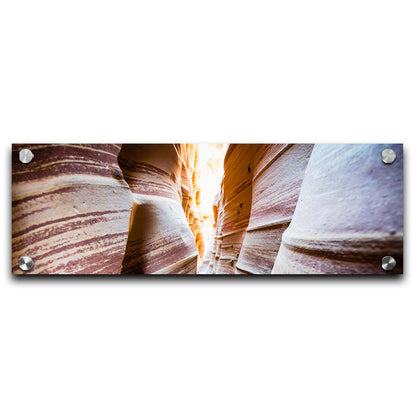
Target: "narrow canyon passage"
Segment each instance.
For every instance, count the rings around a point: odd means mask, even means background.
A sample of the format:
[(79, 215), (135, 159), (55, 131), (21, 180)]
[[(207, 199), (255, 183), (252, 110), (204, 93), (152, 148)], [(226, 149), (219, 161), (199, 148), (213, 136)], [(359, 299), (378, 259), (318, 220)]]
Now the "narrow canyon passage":
[[(37, 264), (33, 274), (335, 274), (371, 274), (380, 272), (380, 258), (388, 253), (398, 261), (397, 272), (402, 271), (403, 209), (402, 146), (390, 145), (397, 154), (397, 161), (389, 167), (380, 162), (380, 153), (386, 145), (276, 144), (187, 144), (50, 144), (12, 145), (12, 271), (19, 274), (18, 259), (24, 255), (31, 255)], [(30, 165), (19, 163), (19, 150), (29, 146), (35, 156)], [(386, 189), (386, 179), (395, 186)]]
[(220, 188), (225, 145), (175, 144), (149, 144), (147, 145), (123, 145), (118, 158), (119, 165), (133, 195), (134, 202), (131, 216), (125, 257), (123, 261), (122, 274), (196, 274), (202, 261), (213, 228), (214, 216), (212, 203), (215, 194)]
[[(399, 213), (402, 203), (399, 198), (387, 204), (379, 204), (383, 197), (374, 200), (373, 195), (383, 189), (383, 167), (376, 159), (380, 151), (372, 145), (361, 145), (263, 144), (196, 145), (124, 145), (120, 153), (119, 162), (135, 201), (122, 273), (220, 274), (371, 273), (379, 270), (379, 259), (383, 252), (392, 252), (401, 260), (402, 228), (399, 217), (393, 231), (386, 230), (381, 219), (394, 203)], [(394, 169), (398, 172), (400, 168), (398, 163)]]
[(123, 262), (122, 273), (159, 274), (267, 274), (272, 272), (283, 234), (290, 222), (295, 209), (303, 177), (313, 146), (309, 144), (270, 144), (192, 145), (157, 144), (153, 145), (123, 145), (118, 158), (119, 165), (133, 195), (134, 201), (125, 256)]

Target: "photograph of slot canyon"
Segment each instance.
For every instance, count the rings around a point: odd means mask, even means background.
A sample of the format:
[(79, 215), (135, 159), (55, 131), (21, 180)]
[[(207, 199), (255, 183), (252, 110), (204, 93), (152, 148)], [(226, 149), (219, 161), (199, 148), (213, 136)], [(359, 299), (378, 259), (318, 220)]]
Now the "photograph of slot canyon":
[(387, 275), (403, 273), (403, 146), (399, 144), (327, 144), (189, 143), (165, 144), (12, 144), (12, 273), (28, 275), (270, 275)]

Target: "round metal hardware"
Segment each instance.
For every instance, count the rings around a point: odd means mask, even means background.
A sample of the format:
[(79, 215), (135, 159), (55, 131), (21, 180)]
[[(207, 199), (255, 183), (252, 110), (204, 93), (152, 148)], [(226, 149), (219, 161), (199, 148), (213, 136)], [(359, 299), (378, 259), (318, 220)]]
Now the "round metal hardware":
[(391, 149), (384, 149), (381, 156), (382, 160), (385, 164), (389, 164), (393, 163), (396, 159), (396, 153)]
[(21, 256), (19, 260), (19, 268), (23, 271), (28, 271), (32, 270), (35, 264), (32, 258), (28, 256)]
[(396, 262), (394, 258), (390, 256), (384, 256), (382, 259), (382, 267), (385, 271), (389, 271), (393, 270), (396, 265)]
[(34, 156), (33, 152), (29, 149), (25, 148), (19, 151), (19, 159), (21, 163), (25, 163), (25, 164), (29, 163), (33, 160)]

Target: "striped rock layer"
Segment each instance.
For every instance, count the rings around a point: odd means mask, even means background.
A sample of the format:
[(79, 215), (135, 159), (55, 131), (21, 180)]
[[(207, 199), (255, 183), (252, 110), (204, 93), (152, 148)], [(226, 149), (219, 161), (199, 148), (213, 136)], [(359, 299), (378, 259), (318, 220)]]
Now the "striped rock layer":
[(214, 238), (204, 260), (200, 273), (239, 274), (254, 274), (271, 273), (280, 246), (282, 234), (290, 223), (297, 201), (303, 177), (313, 145), (307, 144), (244, 144), (234, 144), (229, 146), (224, 162), (224, 176), (218, 200), (214, 205), (214, 213), (218, 212)]
[(255, 151), (256, 145), (246, 144), (239, 145), (230, 144), (224, 159), (224, 176), (222, 190), (218, 207), (218, 221), (215, 252), (217, 264), (214, 267), (215, 273), (222, 274), (230, 274), (235, 272), (237, 261), (243, 242), (249, 221), (250, 215), (252, 191), (252, 156)]
[(119, 163), (125, 179), (129, 185), (133, 195), (134, 201), (125, 256), (122, 269), (122, 274), (196, 274), (197, 270), (198, 255), (196, 243), (199, 237), (198, 219), (195, 180), (196, 145), (178, 144), (123, 144), (119, 157)]
[(261, 274), (270, 274), (273, 268), (275, 260), (281, 244), (282, 235), (291, 222), (297, 203), (304, 174), (313, 146), (309, 144), (267, 144), (259, 147), (253, 157), (252, 200), (250, 218), (237, 264), (237, 270), (242, 273)]
[[(27, 255), (34, 259), (35, 267), (29, 274), (99, 274), (196, 273), (198, 247), (201, 257), (204, 249), (201, 228), (202, 217), (199, 211), (199, 195), (198, 146), (191, 144), (172, 145), (64, 144), (13, 145), (12, 154), (12, 273), (24, 273), (17, 267), (20, 256)], [(34, 158), (28, 165), (19, 162), (19, 150), (29, 148), (34, 154)]]
[[(385, 273), (381, 267), (381, 259), (385, 256), (393, 256), (397, 263), (394, 273), (402, 273), (403, 269), (403, 149), (401, 144), (375, 144), (357, 145), (317, 144), (314, 148), (305, 174), (299, 199), (292, 221), (283, 236), (281, 246), (272, 273), (284, 274), (381, 274)], [(393, 164), (384, 164), (381, 160), (381, 152), (387, 148), (393, 149), (398, 157)]]
[[(397, 266), (392, 273), (403, 273), (403, 145), (387, 145), (284, 144), (240, 145), (229, 145), (224, 162), (224, 176), (219, 194), (213, 208), (216, 219), (213, 236), (199, 273), (213, 274), (381, 274), (385, 273), (381, 266), (381, 258), (388, 255), (396, 258)], [(392, 164), (384, 164), (381, 159), (381, 151), (389, 147), (397, 153), (397, 160)]]
[(189, 225), (194, 236), (199, 258), (202, 259), (205, 250), (204, 243), (204, 238), (202, 228), (204, 222), (200, 208), (201, 201), (200, 198), (200, 175), (199, 158), (198, 145), (192, 144), (183, 144), (180, 146), (181, 152), (180, 156), (181, 174), (181, 192), (182, 206)]
[[(120, 274), (127, 240), (129, 219), (133, 201), (127, 184), (117, 173), (118, 165), (117, 158), (121, 145), (111, 144), (27, 144), (12, 145), (12, 272), (16, 274), (23, 273), (18, 266), (18, 259), (26, 254), (34, 259), (35, 267), (28, 274)], [(29, 164), (24, 164), (19, 161), (19, 151), (24, 148), (29, 148), (34, 154), (34, 158)]]

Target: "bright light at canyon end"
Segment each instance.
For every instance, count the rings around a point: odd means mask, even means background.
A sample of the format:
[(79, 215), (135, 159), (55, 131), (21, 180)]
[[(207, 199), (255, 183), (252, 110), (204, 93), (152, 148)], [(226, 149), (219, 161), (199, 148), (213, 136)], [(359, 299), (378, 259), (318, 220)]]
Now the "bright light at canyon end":
[(208, 244), (213, 231), (212, 227), (214, 222), (213, 209), (213, 204), (216, 194), (221, 190), (221, 182), (223, 175), (223, 161), (227, 145), (223, 144), (199, 144), (200, 179), (200, 199), (201, 203), (200, 208), (204, 219), (203, 226), (203, 231), (205, 247), (207, 251)]

